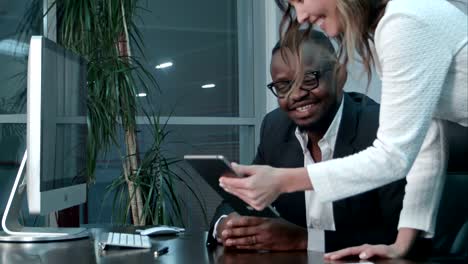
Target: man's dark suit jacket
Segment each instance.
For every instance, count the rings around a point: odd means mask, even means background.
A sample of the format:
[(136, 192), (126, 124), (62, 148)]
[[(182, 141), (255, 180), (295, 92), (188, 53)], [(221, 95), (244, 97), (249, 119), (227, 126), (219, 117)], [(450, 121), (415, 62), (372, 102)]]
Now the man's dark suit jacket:
[[(347, 247), (360, 245), (365, 243), (374, 244), (392, 244), (396, 238), (398, 222), (404, 195), (405, 180), (401, 180), (380, 188), (333, 203), (333, 212), (336, 231), (325, 231), (325, 251), (329, 252)], [(371, 146), (375, 138), (378, 127), (379, 105), (368, 97), (363, 105), (363, 95), (355, 93), (344, 93), (343, 99), (344, 101), (342, 118), (337, 136), (333, 158), (345, 157)], [(260, 142), (253, 164), (265, 164), (275, 167), (292, 168), (304, 166), (304, 157), (302, 149), (295, 135), (296, 126), (281, 109), (276, 109), (265, 116), (262, 124)], [(297, 192), (281, 195), (273, 204), (284, 220), (306, 228), (306, 212), (304, 192)], [(234, 210), (226, 203), (222, 203), (217, 209), (212, 221), (208, 237), (207, 245), (213, 245), (217, 243), (212, 234), (214, 224), (221, 215), (230, 213)]]

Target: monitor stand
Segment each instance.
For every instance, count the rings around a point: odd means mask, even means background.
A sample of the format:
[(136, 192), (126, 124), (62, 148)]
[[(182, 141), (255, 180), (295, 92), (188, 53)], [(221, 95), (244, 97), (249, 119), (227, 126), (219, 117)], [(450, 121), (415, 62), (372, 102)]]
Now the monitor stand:
[(26, 227), (19, 223), (19, 215), (27, 184), (23, 173), (27, 157), (27, 151), (25, 151), (22, 161), (12, 188), (2, 220), (2, 226), (3, 232), (0, 230), (0, 242), (33, 242), (56, 241), (77, 239), (89, 237), (89, 234), (85, 228), (60, 228), (38, 227)]

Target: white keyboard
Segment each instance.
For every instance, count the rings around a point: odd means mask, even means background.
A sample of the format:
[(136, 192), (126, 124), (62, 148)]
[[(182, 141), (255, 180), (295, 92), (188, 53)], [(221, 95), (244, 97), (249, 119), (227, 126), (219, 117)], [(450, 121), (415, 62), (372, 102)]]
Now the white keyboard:
[(107, 235), (107, 239), (103, 239), (101, 243), (100, 242), (101, 249), (105, 249), (109, 246), (125, 247), (132, 248), (151, 248), (151, 243), (149, 237), (145, 235), (133, 234), (121, 233), (109, 232)]

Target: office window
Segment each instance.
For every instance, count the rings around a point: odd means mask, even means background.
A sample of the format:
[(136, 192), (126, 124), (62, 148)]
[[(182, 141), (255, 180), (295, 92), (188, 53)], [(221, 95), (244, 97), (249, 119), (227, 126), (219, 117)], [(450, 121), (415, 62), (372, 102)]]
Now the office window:
[[(26, 8), (31, 1), (21, 0), (19, 1), (2, 1), (0, 4), (0, 61), (2, 62), (0, 65), (0, 114), (12, 114), (25, 113), (25, 95), (23, 99), (22, 95), (26, 90), (26, 81), (27, 63), (26, 59), (29, 45), (25, 40), (27, 37), (21, 39), (17, 32), (20, 22), (24, 15)], [(28, 28), (34, 31), (38, 32), (34, 27)], [(35, 26), (40, 28), (40, 25)]]
[[(29, 36), (22, 38), (17, 34), (17, 30), (28, 6), (32, 1), (22, 0), (17, 1), (1, 1), (0, 6), (0, 121), (0, 167), (0, 217), (2, 215), (22, 158), (25, 150), (26, 126), (26, 85), (27, 57), (29, 45), (26, 40), (33, 34), (41, 34), (42, 21), (32, 24), (27, 28), (30, 32)], [(34, 219), (25, 218), (27, 222), (36, 220)], [(43, 11), (39, 8), (38, 13)]]
[[(250, 163), (254, 157), (256, 146), (256, 141), (261, 119), (265, 113), (266, 81), (264, 71), (267, 64), (265, 60), (265, 32), (261, 27), (264, 23), (265, 1), (228, 0), (186, 1), (181, 0), (169, 1), (158, 0), (143, 3), (144, 9), (138, 11), (137, 25), (142, 34), (147, 66), (159, 84), (159, 90), (153, 89), (138, 99), (147, 111), (151, 109), (162, 116), (161, 122), (168, 122), (169, 136), (166, 141), (165, 148), (170, 156), (181, 158), (186, 154), (220, 154), (235, 162)], [(100, 220), (94, 212), (100, 211), (90, 208), (98, 206), (94, 201), (101, 201), (104, 187), (119, 174), (121, 166), (115, 152), (99, 163), (96, 185), (90, 187), (89, 217), (90, 223), (95, 221), (106, 222), (110, 221), (112, 201), (106, 200), (102, 207)], [(185, 186), (176, 186), (184, 204), (184, 221), (190, 228), (207, 229), (200, 207)], [(206, 205), (208, 222), (221, 198), (193, 171), (183, 163), (179, 164), (190, 171), (192, 177), (183, 176), (200, 195)], [(147, 124), (147, 120), (141, 111), (138, 121), (138, 148), (142, 152), (151, 144)]]
[(0, 216), (2, 215), (15, 178), (18, 171), (19, 167), (25, 147), (25, 124), (0, 124), (0, 149), (3, 149), (0, 153)]
[[(141, 19), (137, 21), (137, 26), (141, 31), (145, 46), (144, 51), (147, 57), (149, 66), (160, 87), (160, 92), (152, 91), (150, 100), (163, 115), (190, 116), (253, 117), (253, 92), (252, 85), (253, 63), (253, 57), (239, 59), (239, 52), (250, 50), (253, 45), (251, 37), (243, 32), (247, 28), (253, 26), (242, 23), (246, 18), (251, 17), (252, 8), (248, 1), (236, 1), (232, 0), (224, 1), (211, 0), (203, 1), (187, 1), (183, 0), (167, 1), (148, 1), (146, 8), (150, 11), (142, 10), (138, 12)], [(240, 94), (241, 89), (245, 94)]]
[[(138, 10), (136, 23), (142, 34), (147, 66), (159, 84), (159, 90), (152, 90), (138, 98), (146, 110), (153, 109), (161, 116), (161, 122), (167, 121), (172, 134), (167, 144), (168, 151), (179, 157), (185, 154), (222, 154), (234, 161), (249, 163), (254, 157), (261, 120), (265, 113), (266, 89), (266, 70), (269, 66), (266, 57), (271, 47), (265, 48), (265, 6), (268, 1), (227, 0), (187, 1), (180, 0), (168, 1), (139, 1), (143, 8)], [(0, 161), (17, 167), (25, 146), (26, 79), (10, 79), (13, 74), (22, 73), (25, 78), (27, 69), (27, 45), (17, 53), (10, 52), (11, 45), (16, 40), (15, 29), (31, 1), (3, 1), (0, 5), (0, 58), (2, 62), (0, 74), (0, 106), (15, 106), (7, 109), (0, 107), (0, 125), (5, 126), (21, 125), (24, 130), (20, 134), (18, 144), (7, 147), (12, 150)], [(109, 223), (112, 211), (110, 199), (101, 204), (106, 186), (121, 173), (120, 160), (117, 156), (118, 151), (114, 149), (98, 161), (96, 184), (89, 186), (88, 209), (89, 223)], [(208, 208), (208, 221), (220, 198), (197, 176), (193, 176), (194, 186), (200, 190)], [(207, 227), (200, 215), (200, 209), (192, 203), (193, 197), (186, 196), (185, 190), (181, 188), (187, 206), (183, 218), (199, 221), (192, 226)], [(139, 123), (139, 149), (144, 150), (149, 144), (145, 138), (147, 118), (140, 112)], [(15, 177), (13, 171), (0, 171), (1, 188)], [(46, 36), (57, 28), (53, 21), (48, 21)], [(14, 95), (23, 95), (21, 104), (8, 102)], [(173, 144), (169, 141), (186, 142), (181, 144)], [(40, 24), (36, 34), (42, 34)], [(138, 56), (137, 48), (133, 47), (134, 54)], [(0, 144), (6, 139), (3, 133)]]

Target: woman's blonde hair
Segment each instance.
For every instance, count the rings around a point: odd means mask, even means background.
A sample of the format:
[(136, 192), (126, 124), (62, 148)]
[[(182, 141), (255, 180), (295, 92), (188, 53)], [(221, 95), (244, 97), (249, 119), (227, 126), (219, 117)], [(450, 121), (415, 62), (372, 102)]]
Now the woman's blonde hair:
[[(337, 9), (340, 21), (343, 31), (336, 39), (338, 43), (338, 58), (342, 63), (347, 64), (353, 61), (355, 52), (358, 54), (361, 59), (368, 77), (370, 83), (372, 67), (374, 60), (369, 42), (373, 42), (373, 34), (377, 24), (383, 15), (386, 5), (389, 0), (337, 0)], [(296, 55), (300, 62), (300, 44), (304, 38), (304, 34), (299, 30), (300, 26), (295, 17), (292, 6), (286, 0), (275, 0), (280, 9), (284, 12), (280, 27), (280, 33), (282, 45), (292, 50)]]
[(376, 27), (384, 13), (384, 10), (388, 0), (337, 0), (337, 8), (339, 15), (340, 23), (342, 27), (343, 33), (338, 36), (337, 39), (339, 45), (338, 56), (342, 59), (344, 63), (348, 63), (354, 61), (354, 53), (356, 52), (362, 60), (366, 72), (370, 82), (372, 67), (374, 60), (370, 45), (374, 41), (373, 36)]

